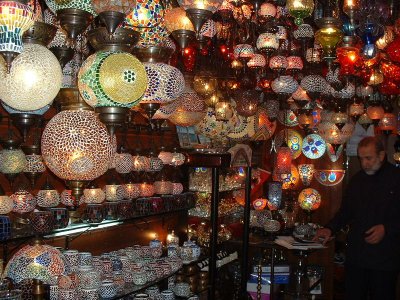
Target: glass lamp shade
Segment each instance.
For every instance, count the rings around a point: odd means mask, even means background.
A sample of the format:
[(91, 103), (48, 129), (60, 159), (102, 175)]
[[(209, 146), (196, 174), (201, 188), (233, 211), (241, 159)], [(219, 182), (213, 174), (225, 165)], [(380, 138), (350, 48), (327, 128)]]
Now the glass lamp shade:
[(0, 195), (0, 215), (4, 215), (9, 213), (12, 211), (13, 207), (13, 201), (9, 196), (5, 195)]
[(217, 78), (213, 76), (209, 75), (208, 75), (199, 74), (194, 76), (193, 85), (194, 90), (201, 96), (206, 98), (211, 96), (216, 92), (218, 84)]
[(268, 200), (267, 204), (270, 210), (276, 210), (280, 208), (282, 197), (282, 184), (283, 183), (274, 181), (268, 183)]
[(32, 26), (34, 22), (34, 18), (33, 11), (29, 5), (26, 5), (16, 1), (1, 1), (0, 4), (0, 42), (1, 48), (0, 52), (8, 51), (13, 52), (20, 53), (23, 51), (22, 34)]
[(233, 117), (234, 113), (231, 103), (223, 101), (219, 101), (215, 106), (215, 117), (217, 121), (226, 121)]
[(162, 180), (160, 181), (155, 181), (154, 184), (154, 190), (155, 194), (162, 195), (172, 194), (173, 189), (173, 185), (171, 181), (166, 181)]
[(132, 155), (128, 153), (117, 153), (114, 155), (114, 159), (115, 169), (117, 173), (124, 174), (130, 173), (132, 169), (134, 161)]
[(270, 33), (266, 32), (268, 33), (261, 33), (258, 37), (256, 42), (256, 46), (258, 50), (265, 53), (269, 55), (279, 47), (279, 41), (275, 34), (274, 33)]
[(338, 126), (339, 130), (340, 129), (342, 128), (344, 124), (348, 122), (348, 116), (347, 112), (343, 112), (339, 111), (338, 112), (334, 112), (331, 117), (331, 122)]
[(315, 33), (315, 38), (318, 43), (322, 46), (324, 58), (335, 58), (335, 51), (336, 45), (340, 42), (343, 37), (343, 33), (340, 29), (336, 27), (331, 24), (326, 24), (328, 25), (325, 25)]
[(57, 284), (57, 279), (59, 276), (67, 274), (69, 267), (64, 255), (57, 249), (48, 245), (41, 245), (36, 243), (33, 245), (27, 245), (23, 247), (15, 253), (8, 263), (4, 271), (4, 276), (11, 278), (13, 282), (18, 284), (25, 279), (36, 279), (40, 280), (45, 284)]
[(296, 30), (293, 31), (293, 36), (294, 34), (295, 39), (300, 40), (308, 40), (313, 38), (314, 36), (314, 31), (312, 26), (308, 24), (302, 24), (298, 26)]
[(216, 22), (210, 19), (206, 21), (201, 28), (199, 33), (201, 37), (213, 38), (216, 34), (217, 33), (216, 24)]
[(41, 155), (33, 154), (28, 154), (30, 155), (26, 155), (27, 164), (23, 172), (37, 173), (41, 173), (45, 172), (46, 168)]
[(254, 54), (254, 56), (248, 61), (247, 66), (252, 69), (261, 68), (265, 67), (266, 65), (266, 61), (265, 57), (261, 54)]
[(156, 103), (167, 103), (172, 101), (179, 97), (183, 93), (185, 85), (183, 74), (176, 68), (167, 64), (161, 63), (144, 63), (145, 68), (149, 83), (145, 92), (141, 100), (141, 103), (147, 102)]
[(125, 183), (127, 184), (123, 184), (122, 186), (124, 193), (124, 199), (132, 200), (138, 198), (140, 195), (140, 184), (132, 183)]
[(164, 10), (162, 4), (160, 0), (137, 0), (136, 4), (131, 12), (127, 16), (126, 20), (127, 25), (139, 28), (146, 28), (153, 27), (159, 24), (162, 20), (164, 14)]
[(274, 120), (278, 117), (279, 111), (279, 101), (275, 99), (268, 99), (266, 102), (266, 108), (269, 119)]
[(288, 173), (279, 174), (275, 172), (273, 174), (273, 180), (282, 182), (282, 189), (285, 190), (292, 189), (296, 189), (297, 186), (299, 182), (299, 174), (298, 170), (296, 166), (292, 164), (290, 170), (290, 172)]
[(303, 190), (299, 194), (298, 198), (298, 202), (301, 208), (307, 211), (313, 211), (319, 208), (319, 207), (321, 203), (321, 197), (320, 193), (316, 190), (311, 188), (307, 188)]
[(50, 0), (46, 0), (46, 3), (48, 7), (52, 12), (56, 14), (57, 11), (63, 9), (71, 8), (78, 9), (88, 12), (93, 15), (97, 15), (93, 8), (91, 0), (72, 0), (68, 1)]
[(172, 194), (175, 195), (181, 194), (183, 191), (183, 184), (178, 182), (173, 182), (172, 185)]
[(354, 74), (355, 70), (355, 65), (359, 62), (360, 58), (359, 53), (359, 49), (355, 47), (347, 46), (348, 47), (343, 47), (337, 48), (336, 52), (339, 64), (340, 64), (340, 74), (345, 75), (350, 75)]
[(372, 86), (366, 85), (362, 85), (364, 86), (359, 86), (356, 88), (356, 92), (357, 96), (362, 97), (360, 98), (365, 98), (369, 97), (373, 94), (373, 90)]
[(236, 93), (235, 99), (236, 105), (236, 110), (238, 114), (245, 117), (249, 117), (255, 115), (257, 111), (259, 99), (259, 92), (254, 90), (248, 90), (246, 91), (239, 91), (237, 95)]
[(169, 37), (168, 39), (169, 34), (165, 26), (164, 27), (164, 23), (160, 23), (159, 25), (156, 25), (152, 27), (141, 28), (139, 29), (140, 37), (139, 35), (139, 40), (136, 45), (136, 47), (141, 48), (145, 48), (153, 46), (160, 46), (165, 47), (170, 46), (172, 45), (167, 43), (169, 43)]
[(319, 49), (313, 48), (308, 48), (306, 51), (306, 61), (310, 63), (317, 63), (321, 62), (321, 51)]
[(287, 70), (291, 71), (295, 71), (302, 70), (303, 68), (303, 62), (301, 57), (299, 56), (291, 56), (287, 57)]
[(311, 100), (307, 93), (302, 87), (303, 86), (299, 86), (296, 91), (292, 94), (292, 97), (295, 101), (300, 107), (304, 107), (305, 105), (311, 101)]
[(368, 105), (367, 112), (366, 110), (368, 116), (372, 121), (376, 122), (383, 118), (385, 112), (384, 111), (383, 107), (379, 105), (370, 105), (369, 107)]
[(250, 60), (254, 55), (255, 54), (254, 49), (251, 44), (238, 44), (234, 46), (233, 54), (235, 59), (246, 59)]
[(202, 121), (206, 114), (204, 111), (197, 112), (191, 111), (186, 111), (178, 109), (168, 118), (174, 125), (184, 127), (193, 126), (197, 124)]
[(36, 109), (38, 110), (27, 111), (23, 111), (14, 109), (3, 102), (2, 105), (5, 110), (10, 114), (25, 114), (27, 113), (40, 116), (44, 114), (50, 109), (51, 105), (47, 105), (42, 108)]
[(288, 62), (286, 57), (282, 55), (277, 55), (270, 58), (269, 65), (270, 69), (280, 72), (282, 72), (286, 70), (288, 66)]
[(392, 113), (384, 113), (383, 117), (380, 120), (378, 127), (381, 131), (389, 133), (395, 133), (396, 131), (397, 123), (396, 116)]
[(275, 93), (280, 94), (290, 95), (296, 91), (298, 87), (298, 83), (292, 76), (288, 75), (283, 75), (285, 76), (280, 76), (275, 79), (271, 84), (272, 89)]
[(340, 130), (337, 125), (331, 122), (325, 121), (318, 124), (318, 131), (320, 135), (324, 140), (326, 142), (335, 145), (340, 145), (345, 143), (351, 136), (354, 130), (354, 124), (347, 122)]
[(143, 171), (149, 168), (150, 166), (150, 161), (148, 157), (144, 156), (139, 156), (133, 156), (133, 164), (132, 171), (138, 172)]
[(194, 28), (192, 23), (188, 17), (187, 16), (185, 10), (181, 7), (177, 7), (171, 9), (166, 12), (164, 17), (165, 21), (165, 25), (167, 29), (170, 33), (177, 30), (186, 30), (193, 31), (194, 33)]
[(322, 93), (327, 89), (328, 85), (327, 81), (320, 75), (307, 75), (301, 80), (300, 85), (310, 96), (314, 94), (318, 94)]
[(105, 201), (106, 196), (104, 192), (101, 188), (95, 187), (91, 187), (84, 189), (83, 193), (84, 197), (84, 202), (87, 204), (99, 204)]
[(288, 10), (291, 16), (295, 18), (295, 24), (299, 26), (303, 23), (303, 19), (309, 17), (313, 11), (314, 7), (314, 1), (312, 0), (289, 0), (287, 1), (286, 2), (286, 7)]
[(304, 186), (310, 186), (313, 176), (315, 169), (313, 164), (299, 164), (298, 166), (299, 176)]
[(146, 172), (156, 172), (161, 171), (164, 165), (161, 159), (157, 157), (151, 156), (149, 158), (149, 163), (148, 168), (145, 169)]
[(123, 193), (120, 189), (120, 185), (118, 184), (106, 184), (103, 189), (104, 189), (105, 196), (105, 200), (111, 202), (117, 202), (122, 200), (123, 198)]
[(20, 190), (11, 195), (10, 198), (13, 202), (13, 207), (12, 211), (21, 214), (33, 211), (36, 205), (36, 198), (27, 191), (23, 190)]
[(384, 75), (378, 70), (373, 70), (371, 73), (371, 74), (367, 83), (368, 85), (372, 86), (376, 86), (382, 83), (384, 79)]
[(191, 9), (200, 9), (209, 11), (213, 13), (215, 13), (220, 5), (222, 4), (223, 0), (178, 0), (178, 4), (186, 10)]
[(292, 156), (290, 147), (285, 146), (280, 146), (277, 152), (275, 167), (275, 173), (279, 175), (282, 174), (289, 174), (291, 171)]
[(173, 153), (172, 153), (168, 151), (161, 151), (158, 156), (162, 161), (164, 165), (170, 165), (172, 161), (173, 157)]
[(275, 5), (271, 3), (262, 3), (258, 11), (258, 14), (261, 18), (270, 19), (275, 17), (277, 12), (277, 9)]
[(153, 184), (149, 183), (141, 183), (139, 187), (140, 191), (140, 197), (149, 197), (153, 196), (155, 192)]
[(364, 104), (362, 103), (352, 103), (349, 107), (349, 116), (354, 120), (358, 120), (359, 117), (364, 113), (365, 109)]
[(175, 152), (173, 153), (173, 157), (171, 161), (171, 165), (174, 166), (180, 166), (184, 164), (186, 159), (185, 155), (183, 153)]
[(130, 108), (138, 102), (146, 90), (148, 81), (144, 65), (133, 55), (125, 52), (100, 51), (93, 54), (86, 59), (81, 68), (78, 75), (78, 88), (83, 99), (92, 107), (113, 106), (125, 107)]
[(136, 3), (136, 1), (120, 0), (106, 0), (108, 1), (100, 0), (91, 0), (92, 4), (95, 11), (98, 14), (102, 12), (110, 11), (114, 11), (122, 13), (126, 15), (133, 9)]
[(371, 124), (372, 124), (372, 120), (371, 120), (366, 112), (365, 112), (359, 117), (358, 122), (366, 131)]
[(48, 168), (58, 177), (65, 180), (86, 180), (90, 181), (98, 177), (106, 172), (110, 161), (113, 157), (114, 153), (114, 147), (111, 139), (104, 124), (101, 123), (94, 112), (90, 111), (71, 111), (67, 110), (61, 112), (53, 117), (44, 129), (41, 142), (42, 156)]
[(60, 202), (60, 196), (57, 190), (53, 189), (43, 189), (38, 191), (37, 196), (36, 194), (37, 205), (41, 207), (56, 207)]
[(2, 149), (0, 152), (0, 172), (4, 174), (17, 174), (24, 171), (25, 168), (27, 164), (26, 156), (25, 155), (21, 149)]
[[(41, 109), (52, 102), (61, 88), (62, 80), (62, 74), (61, 67), (56, 57), (44, 46), (37, 44), (25, 44), (23, 52), (14, 59), (9, 73), (7, 73), (7, 69), (3, 59), (0, 59), (0, 76), (2, 79), (2, 83), (0, 86), (0, 97), (6, 104), (15, 109), (23, 111), (29, 111)], [(53, 80), (48, 80), (50, 78)]]
[(305, 130), (312, 128), (313, 128), (313, 118), (312, 114), (306, 113), (301, 113), (297, 116), (298, 124), (299, 122), (299, 127)]

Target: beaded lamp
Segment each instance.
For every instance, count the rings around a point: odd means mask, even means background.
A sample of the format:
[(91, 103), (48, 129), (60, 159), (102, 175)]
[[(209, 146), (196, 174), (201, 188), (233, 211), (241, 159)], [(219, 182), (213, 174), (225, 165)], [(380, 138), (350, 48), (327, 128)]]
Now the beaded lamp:
[(133, 156), (133, 164), (132, 171), (139, 172), (149, 168), (150, 166), (150, 161), (148, 157), (144, 156), (136, 155), (137, 156)]
[(303, 78), (300, 83), (300, 85), (308, 94), (311, 98), (312, 100), (316, 100), (319, 96), (322, 93), (327, 89), (328, 85), (327, 81), (321, 75), (317, 75), (316, 74), (312, 75), (308, 75)]
[(33, 12), (29, 5), (26, 5), (18, 1), (0, 1), (0, 51), (0, 55), (5, 59), (5, 69), (9, 71), (10, 70), (12, 61), (23, 51), (22, 34), (32, 26), (34, 22), (34, 17)]
[[(62, 73), (60, 65), (56, 57), (44, 46), (37, 44), (25, 44), (23, 52), (14, 59), (10, 72), (7, 72), (5, 62), (0, 58), (0, 75), (3, 79), (0, 88), (0, 98), (8, 105), (14, 109), (25, 111), (29, 111), (41, 109), (52, 102), (60, 89), (62, 81)], [(48, 78), (52, 78), (51, 82)]]
[(2, 143), (4, 148), (0, 151), (0, 172), (4, 174), (10, 181), (12, 183), (14, 178), (20, 173), (23, 172), (27, 164), (26, 156), (22, 150), (18, 147), (18, 143), (14, 140), (2, 141)]
[(116, 172), (122, 174), (126, 174), (131, 172), (133, 165), (134, 162), (133, 159), (132, 155), (128, 153), (116, 153), (114, 156), (114, 163)]
[(287, 70), (291, 72), (292, 72), (293, 75), (294, 73), (303, 69), (303, 62), (300, 56), (296, 56), (292, 55), (292, 56), (287, 57)]
[(125, 178), (123, 185), (122, 183), (122, 187), (124, 194), (124, 199), (132, 200), (138, 198), (140, 195), (140, 184), (136, 182), (135, 178), (134, 178), (131, 173), (129, 176)]
[(283, 95), (289, 95), (293, 93), (297, 90), (298, 86), (298, 83), (292, 76), (288, 75), (284, 75), (276, 78), (271, 84), (272, 89), (275, 93)]
[(241, 59), (247, 60), (247, 61), (251, 59), (254, 55), (255, 54), (254, 49), (250, 44), (238, 44), (234, 46), (234, 48), (233, 53), (235, 58), (240, 60)]
[(20, 189), (11, 195), (10, 198), (13, 202), (13, 207), (12, 211), (21, 214), (33, 211), (37, 203), (35, 197), (28, 192), (28, 191)]
[(269, 65), (270, 69), (278, 72), (278, 74), (280, 74), (284, 72), (287, 68), (288, 66), (288, 62), (286, 57), (282, 55), (276, 55), (272, 57), (271, 58), (269, 61)]

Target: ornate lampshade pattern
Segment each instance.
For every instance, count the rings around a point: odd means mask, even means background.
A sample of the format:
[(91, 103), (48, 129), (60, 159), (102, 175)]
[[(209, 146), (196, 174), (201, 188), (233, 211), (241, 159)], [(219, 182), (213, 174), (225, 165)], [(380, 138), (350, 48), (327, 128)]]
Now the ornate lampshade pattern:
[(117, 153), (114, 155), (114, 159), (115, 169), (117, 173), (126, 174), (131, 172), (133, 165), (134, 162), (133, 161), (132, 155), (131, 155), (128, 153)]
[(315, 169), (313, 164), (299, 164), (298, 167), (299, 175), (302, 182), (305, 187), (306, 185), (306, 187), (310, 185), (314, 174)]
[(93, 187), (95, 188), (87, 188), (83, 190), (84, 199), (85, 203), (90, 204), (99, 204), (103, 202), (104, 202), (106, 196), (105, 195), (101, 188), (97, 188)]
[(144, 93), (147, 87), (147, 77), (145, 69), (142, 63), (135, 57), (129, 53), (104, 51), (105, 52), (97, 52), (88, 57), (81, 67), (78, 76), (78, 84), (79, 90), (84, 100), (92, 107), (113, 106), (125, 107), (130, 108), (137, 104), (140, 98)]
[(312, 211), (318, 209), (321, 203), (321, 197), (320, 193), (316, 190), (311, 188), (306, 188), (300, 192), (298, 199), (299, 204), (301, 208), (307, 211)]
[(40, 245), (36, 244), (34, 245), (27, 245), (23, 247), (10, 259), (4, 271), (6, 276), (12, 279), (14, 283), (19, 283), (25, 279), (37, 279), (42, 281), (46, 284), (56, 284), (58, 276), (66, 274), (68, 271), (68, 267), (67, 262), (63, 254), (57, 249), (48, 245)]
[(210, 11), (213, 13), (215, 13), (220, 5), (221, 5), (223, 1), (221, 0), (200, 0), (196, 1), (190, 0), (178, 0), (178, 4), (186, 10), (191, 9), (202, 9)]
[(270, 210), (276, 210), (280, 208), (282, 197), (282, 184), (283, 183), (274, 181), (275, 182), (272, 182), (268, 183), (268, 202), (267, 204)]
[(17, 174), (24, 171), (25, 168), (27, 164), (26, 156), (25, 155), (21, 149), (4, 149), (0, 151), (0, 172), (4, 174)]
[(88, 111), (62, 111), (51, 119), (47, 125), (43, 133), (41, 144), (43, 158), (48, 168), (61, 179), (68, 180), (92, 180), (107, 172), (109, 162), (114, 154), (114, 149), (113, 144), (105, 126), (99, 121), (94, 112)]
[(307, 158), (314, 159), (320, 158), (325, 152), (326, 150), (326, 145), (324, 140), (319, 135), (315, 134), (311, 134), (306, 136), (303, 140), (302, 152)]
[(29, 154), (31, 155), (26, 155), (26, 157), (27, 163), (25, 169), (22, 171), (24, 172), (39, 173), (43, 173), (46, 169), (46, 167), (44, 163), (41, 155), (33, 154)]
[(345, 170), (316, 170), (314, 174), (314, 176), (319, 183), (325, 186), (333, 186), (339, 184), (343, 179), (345, 174)]
[(120, 12), (126, 15), (127, 14), (132, 10), (135, 5), (135, 1), (121, 0), (91, 0), (92, 4), (95, 11), (98, 14), (102, 12), (109, 11), (115, 11)]
[(33, 211), (37, 203), (35, 197), (28, 192), (24, 190), (22, 190), (16, 192), (10, 196), (13, 202), (13, 207), (12, 211), (21, 214)]
[(38, 206), (43, 207), (56, 207), (60, 202), (60, 196), (57, 190), (53, 189), (45, 189), (43, 190), (39, 190), (36, 196), (37, 204)]
[(250, 139), (258, 141), (267, 140), (272, 137), (275, 132), (276, 128), (276, 121), (271, 121), (270, 118), (270, 114), (268, 110), (266, 108), (262, 107), (258, 107), (256, 115), (254, 117), (254, 135), (250, 137), (252, 138)]
[(12, 211), (13, 207), (13, 201), (9, 196), (5, 195), (0, 195), (0, 215), (4, 215), (9, 213)]
[(46, 3), (48, 7), (55, 15), (57, 11), (64, 9), (70, 8), (79, 9), (87, 12), (93, 15), (94, 16), (96, 16), (96, 13), (93, 8), (92, 1), (90, 0), (74, 0), (66, 1), (50, 0), (46, 0)]
[(34, 23), (33, 12), (30, 6), (21, 3), (16, 1), (0, 1), (0, 52), (8, 51), (13, 52), (20, 53), (23, 51), (22, 34), (31, 27)]
[(134, 27), (142, 28), (146, 28), (153, 27), (159, 24), (163, 20), (164, 11), (160, 0), (137, 0), (136, 4), (131, 12), (127, 16), (126, 21), (127, 25)]
[(127, 184), (123, 184), (122, 186), (124, 193), (124, 199), (132, 200), (138, 198), (140, 195), (140, 186), (139, 184), (129, 183)]
[[(37, 44), (25, 44), (23, 52), (14, 59), (9, 74), (7, 72), (4, 60), (0, 57), (0, 76), (2, 79), (2, 83), (0, 86), (0, 97), (6, 104), (15, 109), (23, 111), (31, 111), (40, 109), (51, 103), (61, 88), (62, 80), (62, 73), (60, 65), (56, 57), (44, 46)], [(52, 80), (47, 80), (52, 77)]]

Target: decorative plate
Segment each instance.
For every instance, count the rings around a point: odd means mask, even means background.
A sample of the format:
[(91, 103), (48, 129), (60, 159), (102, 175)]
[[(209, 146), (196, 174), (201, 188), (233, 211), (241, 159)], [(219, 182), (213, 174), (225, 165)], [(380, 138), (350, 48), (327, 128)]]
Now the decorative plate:
[(294, 130), (290, 129), (282, 129), (278, 134), (276, 138), (275, 143), (276, 147), (279, 148), (283, 143), (285, 139), (287, 144), (290, 149), (291, 149), (292, 159), (296, 159), (297, 158), (301, 155), (302, 149), (303, 139), (301, 135), (301, 134)]
[(234, 141), (238, 142), (250, 139), (250, 137), (254, 135), (254, 116), (250, 117), (245, 117), (238, 115), (238, 125), (228, 134), (228, 138)]
[(339, 184), (343, 179), (345, 174), (345, 170), (316, 170), (314, 174), (314, 176), (319, 183), (325, 186), (333, 186)]
[(302, 151), (305, 156), (310, 159), (317, 159), (321, 157), (325, 152), (326, 150), (326, 146), (325, 142), (322, 138), (322, 137), (317, 134), (309, 134), (304, 138), (302, 147)]
[(338, 150), (337, 148), (336, 152), (332, 144), (328, 143), (326, 143), (327, 148), (327, 152), (328, 156), (331, 161), (332, 162), (336, 162), (340, 157), (344, 149), (344, 148), (343, 144), (339, 145)]

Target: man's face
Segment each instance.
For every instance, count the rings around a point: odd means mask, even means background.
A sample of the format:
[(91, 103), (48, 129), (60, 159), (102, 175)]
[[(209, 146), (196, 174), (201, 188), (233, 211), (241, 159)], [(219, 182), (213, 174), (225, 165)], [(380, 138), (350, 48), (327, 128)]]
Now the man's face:
[(385, 153), (384, 151), (377, 153), (374, 145), (368, 145), (364, 147), (360, 147), (358, 150), (358, 157), (360, 161), (361, 167), (368, 175), (373, 175), (379, 169), (382, 164), (384, 159)]

